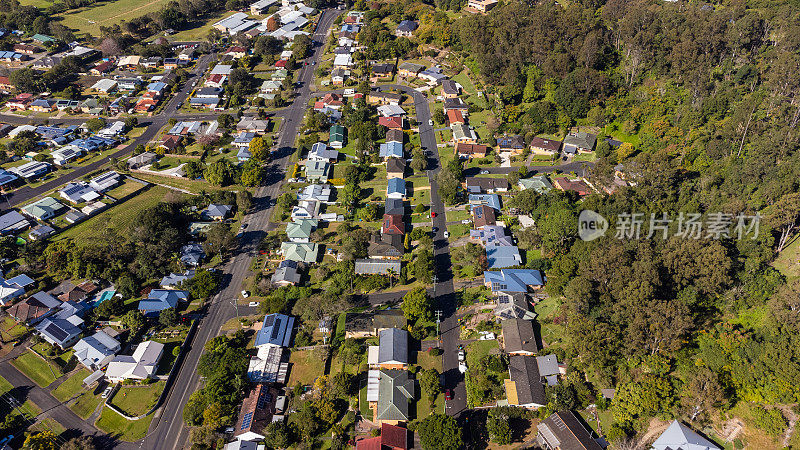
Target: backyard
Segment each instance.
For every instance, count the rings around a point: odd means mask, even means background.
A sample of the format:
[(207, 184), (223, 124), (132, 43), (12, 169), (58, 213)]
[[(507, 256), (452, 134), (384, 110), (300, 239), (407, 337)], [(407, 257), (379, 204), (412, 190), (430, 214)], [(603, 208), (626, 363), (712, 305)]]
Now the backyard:
[(325, 351), (322, 349), (312, 349), (308, 350), (293, 350), (289, 359), (290, 365), (290, 375), (286, 385), (290, 386), (294, 386), (298, 384), (305, 385), (311, 385), (318, 377), (323, 375), (325, 363)]

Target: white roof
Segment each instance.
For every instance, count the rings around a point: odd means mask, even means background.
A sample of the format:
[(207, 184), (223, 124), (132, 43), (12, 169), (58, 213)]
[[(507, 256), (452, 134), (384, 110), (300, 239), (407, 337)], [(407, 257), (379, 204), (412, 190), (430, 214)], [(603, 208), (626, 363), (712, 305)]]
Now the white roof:
[(128, 378), (143, 379), (152, 376), (155, 372), (162, 353), (164, 345), (153, 341), (146, 341), (139, 345), (132, 356), (118, 356), (110, 362), (106, 371), (106, 376), (110, 379), (117, 379)]
[(8, 133), (8, 137), (13, 138), (18, 134), (24, 131), (34, 131), (38, 128), (37, 127), (32, 125), (20, 125), (15, 128)]
[(336, 66), (350, 66), (353, 64), (352, 57), (351, 55), (347, 54), (337, 54), (334, 59), (333, 65)]
[(232, 70), (232, 65), (218, 64), (211, 70), (210, 74), (212, 75), (219, 74), (228, 76)]
[(137, 55), (132, 55), (128, 56), (125, 56), (120, 59), (118, 63), (118, 66), (132, 65), (138, 65), (141, 59), (141, 57)]
[(669, 427), (658, 438), (652, 445), (652, 449), (657, 450), (677, 449), (686, 450), (719, 450), (720, 447), (701, 436), (691, 429), (674, 419)]
[(402, 107), (398, 105), (381, 105), (377, 107), (377, 111), (381, 116), (388, 117), (392, 117), (405, 115), (406, 111)]
[(109, 79), (101, 79), (92, 85), (91, 89), (103, 92), (107, 92), (117, 86), (117, 81)]
[(368, 370), (367, 396), (367, 402), (377, 402), (379, 397), (379, 390), (380, 370)]
[(368, 349), (368, 363), (370, 366), (377, 365), (379, 362), (379, 346), (369, 346)]

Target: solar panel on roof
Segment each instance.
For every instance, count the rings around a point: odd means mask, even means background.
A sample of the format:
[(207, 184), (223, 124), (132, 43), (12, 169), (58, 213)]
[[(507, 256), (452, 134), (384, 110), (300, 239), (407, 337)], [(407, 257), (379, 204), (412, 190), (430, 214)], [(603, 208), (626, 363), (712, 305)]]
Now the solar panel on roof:
[(52, 323), (45, 328), (45, 331), (58, 340), (62, 341), (68, 336), (66, 332), (59, 327)]
[(273, 315), (269, 315), (265, 318), (264, 327), (267, 327), (272, 326), (273, 322), (274, 324), (275, 316)]
[(280, 332), (281, 325), (281, 321), (280, 319), (276, 319), (275, 324), (272, 329), (271, 337), (270, 338), (271, 340), (275, 340), (278, 336)]
[(259, 409), (263, 409), (268, 402), (271, 401), (271, 396), (268, 391), (261, 391), (258, 401), (257, 406)]
[(242, 424), (240, 430), (245, 430), (249, 428), (252, 422), (253, 412), (248, 412), (243, 418)]

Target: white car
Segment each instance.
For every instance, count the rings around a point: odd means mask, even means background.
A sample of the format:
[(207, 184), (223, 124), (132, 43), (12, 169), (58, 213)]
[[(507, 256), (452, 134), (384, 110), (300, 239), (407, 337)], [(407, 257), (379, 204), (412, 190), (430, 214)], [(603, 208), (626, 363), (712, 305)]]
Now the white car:
[(249, 302), (248, 306), (251, 307), (258, 307), (260, 303), (258, 302)]
[(469, 225), (471, 222), (471, 220), (469, 219), (465, 219), (461, 221), (462, 224)]
[(465, 354), (463, 350), (458, 352), (458, 361), (461, 362), (465, 361)]
[(241, 293), (242, 297), (247, 298), (249, 297), (249, 293), (245, 290), (242, 290)]
[(443, 232), (444, 238), (449, 238), (450, 234), (449, 231), (446, 230)]
[(101, 395), (101, 398), (106, 399), (108, 398), (113, 390), (113, 386), (108, 386), (103, 392)]
[(431, 125), (431, 128), (434, 124), (433, 120), (429, 120), (428, 123), (430, 127)]
[(467, 369), (467, 367), (465, 363), (463, 362), (459, 362), (458, 368), (460, 373), (466, 373)]

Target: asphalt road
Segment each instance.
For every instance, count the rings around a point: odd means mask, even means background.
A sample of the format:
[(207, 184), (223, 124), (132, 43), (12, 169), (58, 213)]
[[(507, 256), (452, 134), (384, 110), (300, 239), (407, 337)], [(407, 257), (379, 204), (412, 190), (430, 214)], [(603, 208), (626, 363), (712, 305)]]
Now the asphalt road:
[[(248, 273), (251, 260), (256, 254), (257, 246), (271, 227), (270, 220), (272, 213), (271, 199), (276, 198), (292, 153), (295, 139), (310, 96), (309, 86), (313, 78), (313, 66), (309, 65), (300, 69), (299, 80), (302, 84), (292, 105), (282, 113), (284, 120), (279, 135), (277, 153), (269, 169), (269, 177), (266, 184), (255, 192), (252, 211), (241, 222), (248, 225), (239, 240), (240, 245), (234, 256), (229, 259), (223, 270), (223, 288), (212, 300), (205, 315), (201, 318), (195, 334), (176, 374), (170, 390), (152, 423), (147, 437), (136, 444), (120, 446), (130, 448), (165, 449), (183, 448), (188, 443), (188, 429), (183, 423), (182, 410), (190, 395), (199, 388), (200, 377), (197, 372), (197, 366), (205, 343), (218, 334), (222, 325), (239, 313), (242, 308), (235, 305), (243, 282)], [(311, 58), (317, 62), (321, 57), (328, 29), (340, 10), (327, 10), (323, 13), (317, 32), (313, 35), (314, 53)]]

